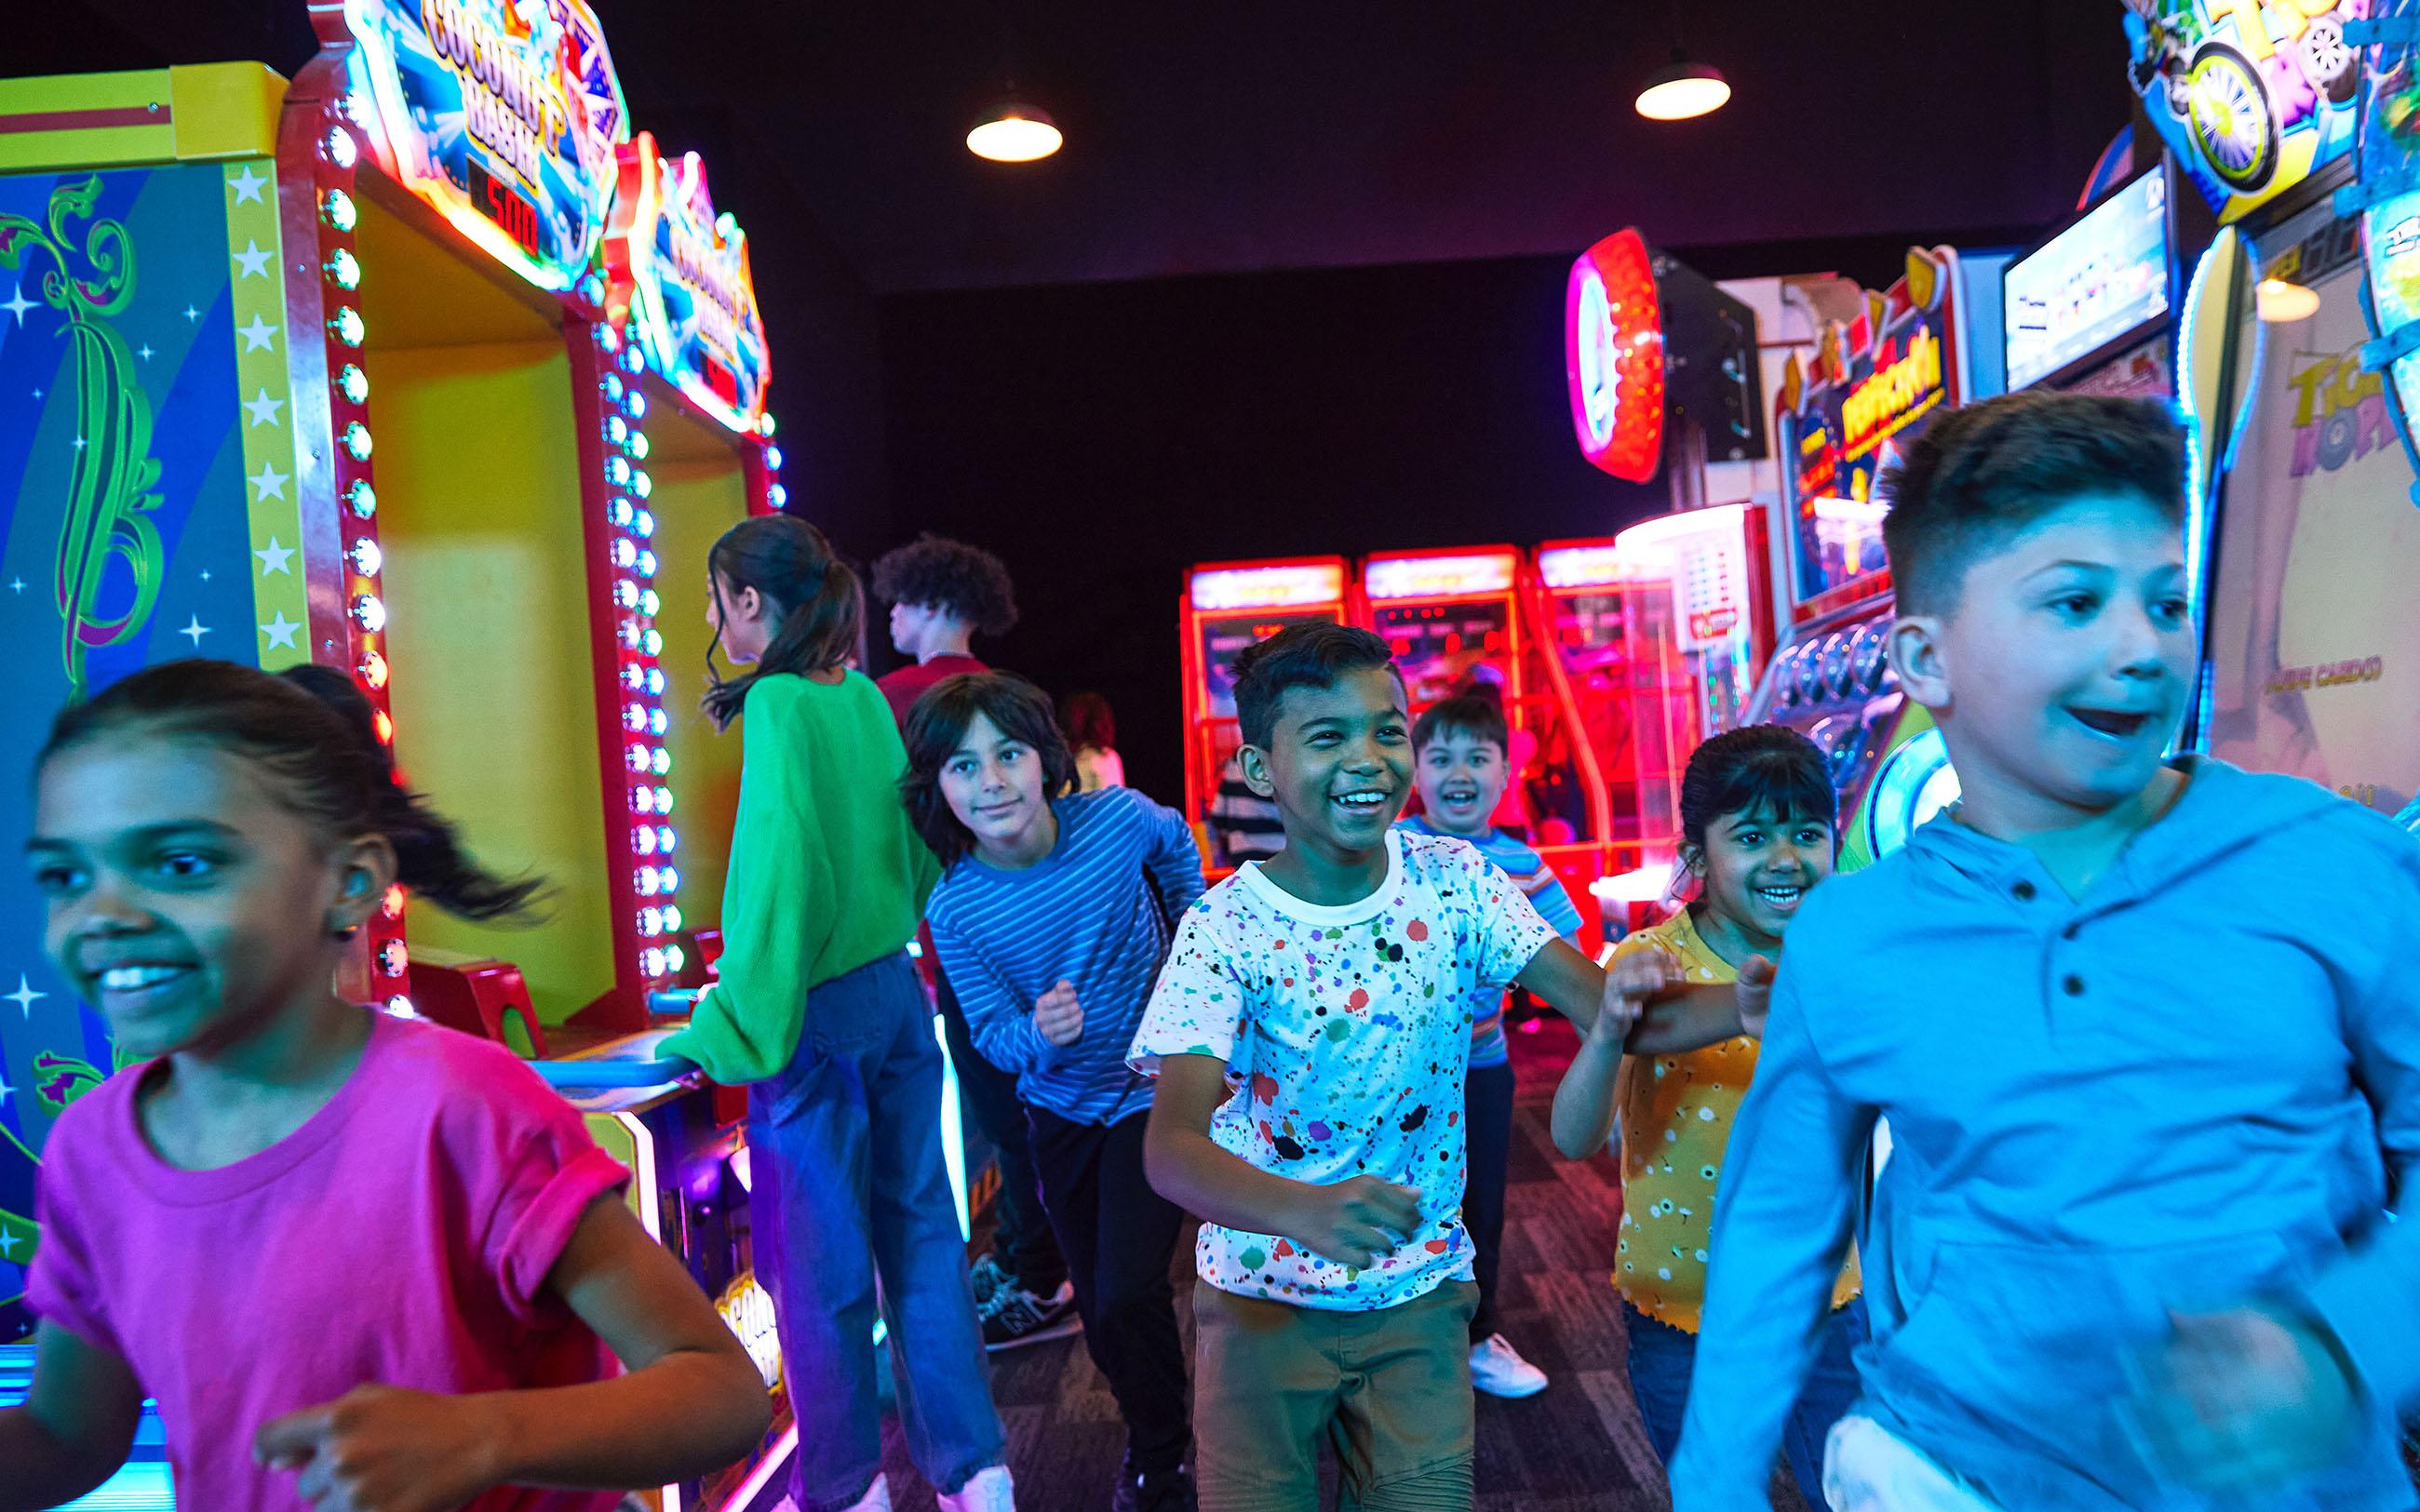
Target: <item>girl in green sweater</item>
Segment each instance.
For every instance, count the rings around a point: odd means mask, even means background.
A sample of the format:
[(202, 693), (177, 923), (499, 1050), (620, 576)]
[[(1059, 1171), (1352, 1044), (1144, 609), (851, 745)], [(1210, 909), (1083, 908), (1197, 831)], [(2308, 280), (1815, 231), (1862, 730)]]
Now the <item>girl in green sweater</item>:
[(859, 645), (863, 605), (857, 578), (812, 525), (791, 517), (752, 517), (724, 533), (709, 553), (709, 617), (721, 650), (754, 671), (713, 682), (705, 707), (721, 728), (746, 715), (741, 781), (723, 907), (720, 980), (700, 996), (690, 1026), (665, 1044), (726, 1084), (747, 1085), (756, 1271), (775, 1298), (786, 1387), (800, 1428), (791, 1492), (800, 1512), (888, 1512), (871, 1339), (877, 1304), (886, 1321), (906, 1443), (948, 1512), (1010, 1512), (1013, 1497), (940, 1139), (944, 1070), (929, 1007), (907, 952), (938, 864), (910, 826), (897, 792), (906, 754), (887, 702), (872, 682), (845, 666)]

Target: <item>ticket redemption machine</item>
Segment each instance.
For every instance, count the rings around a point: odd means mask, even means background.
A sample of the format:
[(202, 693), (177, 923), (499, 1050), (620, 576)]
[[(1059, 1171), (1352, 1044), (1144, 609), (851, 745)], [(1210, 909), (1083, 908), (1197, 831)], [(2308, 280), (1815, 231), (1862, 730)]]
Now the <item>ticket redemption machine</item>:
[[(2387, 815), (2420, 821), (2420, 520), (2411, 425), (2420, 337), (2420, 203), (2409, 122), (2416, 103), (2412, 7), (2401, 1), (2303, 23), (2275, 6), (2224, 18), (2196, 51), (2212, 56), (2222, 45), (2322, 85), (2305, 105), (2273, 89), (2255, 97), (2243, 137), (2264, 150), (2246, 161), (2161, 112), (2156, 81), (2145, 100), (2185, 176), (2224, 227), (2197, 267), (2186, 323), (2189, 371), (2223, 370), (2223, 383), (2184, 396), (2214, 486), (2195, 501), (2196, 592), (2206, 664), (2191, 744), (2246, 768), (2300, 775)], [(2324, 21), (2337, 25), (2344, 46), (2314, 55), (2309, 34)], [(2164, 43), (2134, 18), (2128, 30), (2144, 52)]]
[(1349, 623), (1355, 589), (1349, 565), (1342, 556), (1209, 563), (1191, 568), (1179, 605), (1185, 735), (1186, 813), (1204, 855), (1223, 866), (1222, 853), (1212, 843), (1212, 810), (1224, 770), (1241, 744), (1233, 694), (1233, 661), (1246, 648), (1292, 625), (1308, 623)]
[[(683, 881), (719, 871), (722, 829), (710, 818), (687, 848), (676, 830), (736, 779), (737, 742), (713, 748), (692, 728), (703, 633), (658, 617), (657, 571), (781, 496), (744, 238), (705, 198), (702, 174), (631, 138), (602, 31), (579, 0), (455, 8), (333, 0), (311, 10), (323, 50), (290, 85), (254, 64), (0, 84), (0, 278), (13, 288), (0, 339), (0, 464), (11, 472), (6, 538), (10, 689), (20, 709), (44, 712), (143, 665), (200, 653), (275, 669), (310, 659), (353, 675), (408, 779), (459, 823), (485, 863), (554, 883), (551, 917), (526, 931), (461, 923), (393, 896), (341, 985), (359, 999), (551, 1055), (602, 1144), (635, 1169), (631, 1206), (720, 1302), (780, 1392), (767, 1302), (749, 1277), (745, 1156), (729, 1100), (654, 1056), (649, 995), (696, 969), (698, 919), (682, 917)], [(39, 959), (37, 902), (20, 874), (1, 913), (19, 1011), (0, 1018), (0, 1299), (21, 1293), (38, 1150), (56, 1116), (116, 1066), (105, 1026)], [(761, 1454), (712, 1484), (660, 1488), (659, 1506), (747, 1505), (788, 1455), (786, 1403)], [(44, 722), (33, 716), (10, 738), (27, 761)], [(11, 1337), (30, 1325), (13, 1302), (0, 1315)], [(675, 787), (673, 752), (694, 751)]]
[(1956, 779), (1929, 716), (1905, 699), (1885, 656), (1893, 601), (1881, 529), (1887, 503), (1875, 496), (1877, 478), (1936, 416), (1978, 392), (1967, 360), (1967, 276), (1985, 274), (1947, 248), (1910, 249), (1906, 273), (1885, 291), (1866, 293), (1856, 317), (1825, 323), (1810, 364), (1792, 357), (1775, 409), (1785, 525), (1783, 591), (1776, 596), (1790, 626), (1747, 710), (1746, 722), (1780, 722), (1807, 735), (1823, 752), (1839, 797), (1840, 867), (1850, 870), (1896, 847), (1914, 827), (1955, 799)]

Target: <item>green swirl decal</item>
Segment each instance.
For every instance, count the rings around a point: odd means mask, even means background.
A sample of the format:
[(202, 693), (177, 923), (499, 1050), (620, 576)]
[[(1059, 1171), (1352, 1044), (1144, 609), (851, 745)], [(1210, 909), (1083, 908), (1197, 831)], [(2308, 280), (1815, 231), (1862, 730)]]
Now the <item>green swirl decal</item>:
[[(39, 283), (44, 301), (66, 316), (62, 333), (72, 343), (76, 361), (77, 436), (54, 576), (55, 599), (63, 623), (63, 661), (72, 699), (84, 696), (86, 652), (125, 642), (141, 629), (155, 605), (163, 580), (163, 547), (149, 513), (159, 507), (160, 461), (150, 455), (152, 415), (123, 337), (105, 318), (121, 313), (132, 300), (135, 278), (133, 244), (121, 222), (92, 217), (102, 182), (97, 175), (78, 184), (61, 184), (52, 194), (46, 227), (22, 216), (0, 215), (0, 267), (18, 268), (39, 251), (52, 263)], [(131, 594), (115, 609), (101, 603), (111, 558), (121, 560), (131, 577)], [(71, 223), (87, 223), (79, 241)]]

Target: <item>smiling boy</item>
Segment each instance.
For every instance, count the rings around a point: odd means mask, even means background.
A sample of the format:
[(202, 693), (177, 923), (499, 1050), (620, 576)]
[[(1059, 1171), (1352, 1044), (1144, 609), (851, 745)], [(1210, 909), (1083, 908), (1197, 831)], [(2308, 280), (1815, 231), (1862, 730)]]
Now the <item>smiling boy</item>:
[(1517, 981), (1587, 1026), (1602, 1011), (1635, 1016), (1638, 998), (1668, 983), (1664, 962), (1644, 960), (1614, 980), (1557, 936), (1508, 877), (1464, 841), (1392, 829), (1412, 781), (1405, 691), (1383, 640), (1366, 631), (1324, 624), (1290, 627), (1238, 657), (1235, 687), (1246, 779), (1280, 808), (1287, 843), (1271, 860), (1248, 863), (1187, 911), (1132, 1046), (1131, 1064), (1158, 1079), (1144, 1149), (1153, 1185), (1204, 1221), (1197, 1245), (1195, 1420), (1200, 1500), (1208, 1512), (1308, 1506), (1316, 1496), (1319, 1444), (1338, 1444), (1349, 1504), (1466, 1508), (1471, 1493), (1472, 1407), (1466, 1331), (1475, 1303), (1471, 1246), (1462, 1221), (1464, 1082), (1476, 995)]
[[(1891, 856), (1810, 894), (1792, 931), (1756, 1078), (1730, 1143), (1695, 1385), (1672, 1481), (1680, 1512), (1765, 1506), (1764, 1477), (1856, 1214), (1863, 1157), (1878, 1115), (1894, 1137), (1860, 1234), (1872, 1330), (1856, 1410), (1833, 1431), (1825, 1488), (1835, 1508), (2409, 1509), (2413, 1491), (2397, 1455), (2396, 1414), (2420, 1396), (2420, 1228), (2384, 1216), (2420, 1167), (2420, 990), (2405, 958), (2420, 932), (2420, 848), (2382, 818), (2302, 781), (2164, 753), (2194, 684), (2180, 431), (2154, 404), (2028, 393), (1944, 417), (1909, 453), (1885, 529), (1900, 604), (1889, 652), (1905, 688), (1940, 725), (1964, 799)], [(2324, 899), (2280, 895), (2294, 879), (2325, 879)]]
[[(1438, 702), (1421, 714), (1411, 732), (1415, 778), (1422, 812), (1401, 822), (1409, 832), (1465, 839), (1512, 880), (1558, 935), (1575, 946), (1584, 921), (1559, 879), (1536, 850), (1493, 823), (1512, 771), (1506, 757), (1512, 741), (1500, 704), (1487, 698), (1467, 696)], [(1469, 1160), (1464, 1211), (1473, 1243), (1479, 1300), (1469, 1332), (1474, 1389), (1500, 1397), (1526, 1397), (1544, 1389), (1549, 1378), (1502, 1336), (1496, 1302), (1505, 1210), (1515, 1086), (1504, 1027), (1505, 993), (1489, 987), (1470, 1004), (1473, 1021), (1465, 1107)]]

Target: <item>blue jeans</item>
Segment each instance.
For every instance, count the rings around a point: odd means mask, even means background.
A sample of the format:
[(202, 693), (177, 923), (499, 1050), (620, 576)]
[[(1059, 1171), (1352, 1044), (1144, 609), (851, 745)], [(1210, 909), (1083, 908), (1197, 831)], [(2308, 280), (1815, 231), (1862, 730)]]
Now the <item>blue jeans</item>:
[(912, 1459), (938, 1491), (955, 1491), (980, 1469), (1001, 1462), (1005, 1438), (993, 1401), (942, 1146), (943, 1064), (927, 999), (904, 951), (868, 964), (811, 990), (799, 1045), (783, 1072), (748, 1088), (747, 1134), (753, 1159), (752, 1225), (756, 1271), (774, 1298), (785, 1381), (799, 1430), (792, 1489), (799, 1512), (831, 1512), (860, 1501), (882, 1467), (873, 1333), (877, 1306), (887, 1324), (901, 1423)]
[[(1860, 1392), (1852, 1354), (1869, 1336), (1865, 1305), (1862, 1297), (1833, 1312), (1823, 1333), (1820, 1354), (1785, 1425), (1784, 1451), (1796, 1484), (1810, 1508), (1828, 1505), (1821, 1488), (1825, 1443), (1831, 1427), (1848, 1412)], [(1628, 1375), (1650, 1440), (1659, 1458), (1668, 1466), (1681, 1436), (1698, 1335), (1649, 1317), (1625, 1303), (1623, 1309), (1628, 1336)]]

